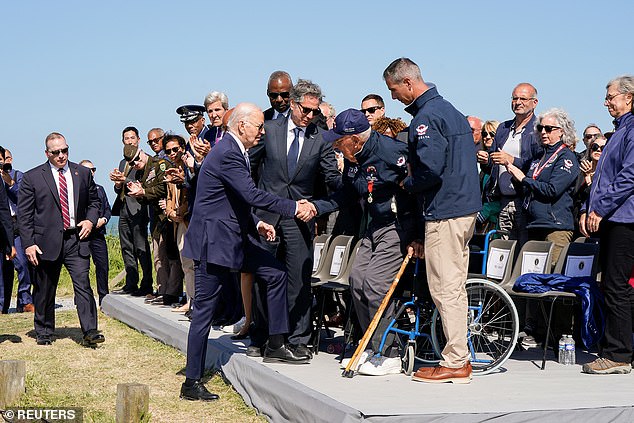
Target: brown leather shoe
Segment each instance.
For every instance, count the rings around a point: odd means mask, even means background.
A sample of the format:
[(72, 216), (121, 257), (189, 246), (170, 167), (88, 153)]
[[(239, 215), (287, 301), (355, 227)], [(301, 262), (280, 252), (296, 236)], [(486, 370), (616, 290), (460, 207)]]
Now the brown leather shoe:
[(462, 368), (449, 368), (441, 366), (430, 368), (421, 368), (412, 376), (412, 380), (433, 383), (441, 383), (450, 382), (464, 384), (470, 383), (472, 376), (472, 367), (469, 361)]
[(23, 310), (23, 312), (27, 312), (32, 313), (35, 311), (35, 308), (33, 304), (31, 303), (29, 304), (24, 305)]

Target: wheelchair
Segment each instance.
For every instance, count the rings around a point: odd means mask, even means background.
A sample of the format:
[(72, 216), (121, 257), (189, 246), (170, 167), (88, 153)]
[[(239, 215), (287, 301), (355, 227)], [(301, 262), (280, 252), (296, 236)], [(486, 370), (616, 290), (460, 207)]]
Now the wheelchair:
[[(468, 304), (468, 319), (467, 344), (474, 374), (489, 374), (500, 368), (513, 352), (519, 335), (519, 320), (517, 311), (511, 298), (500, 286), (482, 277), (469, 277), (466, 282), (466, 288)], [(426, 364), (437, 364), (441, 357), (441, 353), (446, 343), (442, 327), (440, 315), (429, 295), (417, 295), (413, 292), (411, 298), (402, 302), (383, 334), (379, 351), (383, 351), (389, 333), (396, 334), (396, 342), (402, 352), (402, 365), (405, 375), (412, 375), (416, 361)], [(416, 279), (420, 261), (416, 260), (414, 274)]]

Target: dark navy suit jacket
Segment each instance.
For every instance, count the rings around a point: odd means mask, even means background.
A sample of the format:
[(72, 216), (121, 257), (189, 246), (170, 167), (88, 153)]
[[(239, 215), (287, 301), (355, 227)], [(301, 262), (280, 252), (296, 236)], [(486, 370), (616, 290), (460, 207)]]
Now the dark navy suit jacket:
[[(37, 244), (42, 251), (41, 259), (49, 261), (57, 260), (61, 252), (63, 240), (63, 223), (58, 189), (53, 175), (48, 161), (24, 173), (18, 197), (18, 226), (24, 249)], [(72, 162), (68, 162), (70, 176), (72, 177), (75, 209), (75, 222), (78, 223), (86, 219), (92, 222), (94, 227), (99, 216), (100, 203), (96, 187), (90, 169)], [(89, 256), (89, 238), (80, 241), (79, 253), (83, 256)]]
[(254, 234), (256, 220), (251, 211), (251, 206), (288, 217), (294, 217), (296, 206), (295, 201), (284, 199), (256, 188), (250, 175), (246, 160), (232, 135), (227, 132), (212, 149), (203, 162), (199, 172), (195, 203), (185, 239), (183, 255), (192, 259), (239, 270), (243, 266), (245, 245), (249, 233)]

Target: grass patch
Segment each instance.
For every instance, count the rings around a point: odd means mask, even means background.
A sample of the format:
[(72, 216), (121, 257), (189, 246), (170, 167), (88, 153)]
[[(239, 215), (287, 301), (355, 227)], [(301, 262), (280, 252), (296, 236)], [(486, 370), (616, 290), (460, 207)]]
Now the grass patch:
[(133, 382), (147, 384), (150, 388), (150, 422), (261, 422), (266, 421), (245, 404), (241, 397), (217, 375), (210, 375), (206, 383), (209, 390), (220, 395), (220, 400), (210, 403), (184, 401), (178, 398), (180, 386), (184, 379), (185, 357), (177, 350), (148, 337), (122, 323), (99, 313), (99, 325), (107, 341), (95, 350), (79, 346), (82, 335), (76, 311), (56, 312), (56, 335), (52, 346), (37, 346), (33, 337), (33, 314), (11, 314), (0, 317), (2, 324), (0, 331), (0, 359), (17, 359), (26, 361), (27, 375), (27, 392), (14, 407), (83, 407), (85, 422), (114, 422), (116, 411), (116, 384)]

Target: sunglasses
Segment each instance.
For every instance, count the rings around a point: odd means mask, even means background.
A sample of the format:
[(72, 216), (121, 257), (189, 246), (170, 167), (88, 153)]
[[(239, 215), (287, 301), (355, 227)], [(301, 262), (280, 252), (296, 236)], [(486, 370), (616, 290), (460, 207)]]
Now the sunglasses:
[(268, 97), (273, 100), (277, 99), (279, 97), (278, 96), (283, 98), (281, 99), (286, 99), (290, 98), (290, 92), (267, 92)]
[(181, 147), (175, 147), (173, 148), (164, 150), (167, 155), (168, 153), (168, 155), (173, 153), (177, 153), (181, 151)]
[(95, 168), (97, 167), (92, 167), (94, 168), (90, 168), (90, 171), (93, 173), (95, 173), (97, 169)]
[(132, 166), (137, 162), (140, 160), (140, 155), (128, 161), (128, 164)]
[(546, 133), (550, 133), (556, 129), (561, 129), (561, 128), (557, 126), (545, 125), (537, 124), (539, 125), (536, 125), (537, 132), (541, 133), (543, 129), (544, 130), (546, 131)]
[(164, 136), (163, 136), (152, 139), (148, 139), (147, 144), (150, 145), (154, 143), (158, 143), (160, 140), (164, 138)]
[(381, 106), (374, 106), (363, 109), (360, 109), (360, 112), (365, 113), (373, 114), (378, 110), (384, 108)]
[(598, 134), (585, 134), (583, 138), (586, 139), (593, 139), (601, 135), (602, 134), (596, 133)]
[(311, 113), (312, 112), (314, 117), (319, 116), (321, 113), (321, 109), (317, 108), (314, 109), (306, 107), (299, 103), (296, 103), (297, 106), (300, 107), (301, 110), (304, 115), (307, 115)]
[(486, 138), (489, 137), (494, 138), (496, 134), (495, 132), (488, 132), (483, 130), (482, 132), (481, 130), (481, 136), (482, 138)]
[(590, 146), (592, 152), (601, 152), (603, 149), (605, 147), (598, 144), (594, 143), (596, 144), (592, 144), (591, 147)]
[(60, 153), (64, 155), (68, 153), (69, 149), (68, 147), (60, 149), (57, 150), (49, 151), (49, 154), (56, 156), (60, 154)]

